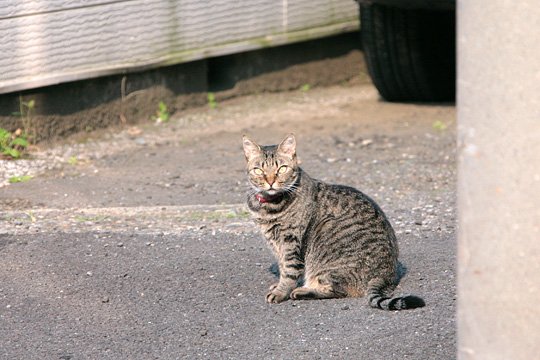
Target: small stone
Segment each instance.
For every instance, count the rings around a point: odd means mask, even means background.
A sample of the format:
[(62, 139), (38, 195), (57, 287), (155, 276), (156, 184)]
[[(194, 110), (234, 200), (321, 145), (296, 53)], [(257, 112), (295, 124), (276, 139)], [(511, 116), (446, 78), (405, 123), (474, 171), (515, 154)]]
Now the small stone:
[(109, 297), (105, 296), (106, 297), (102, 297), (101, 302), (104, 303), (108, 303), (110, 301)]
[(209, 332), (205, 329), (201, 330), (199, 334), (200, 334), (201, 337), (203, 337), (207, 335), (208, 333)]
[(362, 147), (368, 146), (373, 143), (373, 140), (371, 139), (366, 139), (362, 141), (361, 144)]
[(348, 310), (351, 308), (347, 305), (343, 305), (341, 308), (341, 310)]
[(90, 271), (89, 271), (85, 274), (88, 276), (92, 276), (94, 274)]
[(134, 140), (137, 145), (146, 145), (146, 140), (144, 138), (140, 137), (138, 138), (137, 138)]
[(122, 247), (125, 245), (121, 242), (119, 242), (118, 244), (117, 242), (117, 247)]

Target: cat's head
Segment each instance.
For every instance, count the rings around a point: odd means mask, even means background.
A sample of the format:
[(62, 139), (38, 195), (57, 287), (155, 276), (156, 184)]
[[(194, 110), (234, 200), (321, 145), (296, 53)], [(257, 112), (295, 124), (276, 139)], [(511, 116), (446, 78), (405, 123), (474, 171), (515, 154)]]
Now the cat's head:
[(279, 145), (263, 146), (257, 144), (246, 136), (243, 137), (243, 147), (247, 165), (248, 179), (255, 190), (272, 196), (278, 193), (292, 189), (296, 180), (298, 171), (298, 166), (296, 154), (296, 141), (293, 134), (289, 134), (285, 138)]

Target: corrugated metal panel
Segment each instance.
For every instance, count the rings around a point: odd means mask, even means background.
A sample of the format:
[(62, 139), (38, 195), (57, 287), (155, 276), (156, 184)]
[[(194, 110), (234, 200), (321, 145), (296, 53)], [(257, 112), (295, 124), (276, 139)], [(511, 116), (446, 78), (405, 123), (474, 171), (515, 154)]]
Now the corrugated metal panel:
[(63, 82), (184, 62), (209, 57), (310, 39), (356, 29), (358, 25), (356, 3), (352, 0), (286, 0), (278, 1), (264, 0), (240, 1), (218, 0), (205, 1), (189, 0), (121, 0), (117, 1), (77, 0), (38, 1), (0, 0), (0, 93), (8, 92)]
[(53, 1), (35, 0), (21, 0), (17, 1), (9, 0), (2, 0), (0, 3), (0, 19), (19, 16), (27, 16), (35, 14), (65, 10), (83, 7), (87, 7), (110, 4), (116, 2), (125, 2), (126, 0), (111, 1), (103, 0), (57, 0)]

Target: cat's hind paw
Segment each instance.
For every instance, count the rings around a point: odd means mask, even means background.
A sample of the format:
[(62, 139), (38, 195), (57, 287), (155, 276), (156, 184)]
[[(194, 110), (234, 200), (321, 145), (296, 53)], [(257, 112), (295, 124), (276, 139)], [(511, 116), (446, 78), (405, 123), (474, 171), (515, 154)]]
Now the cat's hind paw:
[(303, 287), (299, 287), (295, 289), (294, 289), (290, 295), (291, 300), (313, 299), (318, 298), (317, 293), (312, 289)]
[(336, 293), (333, 289), (329, 288), (324, 289), (316, 288), (298, 287), (291, 292), (290, 297), (293, 300), (302, 300), (323, 299), (344, 297), (347, 295), (344, 293)]

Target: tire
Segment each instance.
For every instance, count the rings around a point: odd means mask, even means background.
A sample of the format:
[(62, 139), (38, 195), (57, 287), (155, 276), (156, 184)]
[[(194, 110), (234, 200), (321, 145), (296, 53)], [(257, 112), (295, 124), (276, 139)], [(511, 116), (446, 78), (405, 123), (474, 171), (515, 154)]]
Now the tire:
[(361, 5), (360, 10), (361, 35), (362, 45), (369, 73), (374, 84), (383, 98), (389, 101), (413, 101), (422, 102), (451, 101), (455, 99), (456, 64), (455, 39), (455, 11), (438, 11), (395, 8), (381, 5)]

